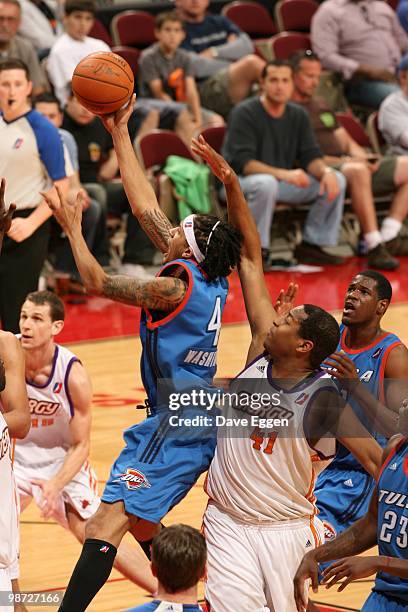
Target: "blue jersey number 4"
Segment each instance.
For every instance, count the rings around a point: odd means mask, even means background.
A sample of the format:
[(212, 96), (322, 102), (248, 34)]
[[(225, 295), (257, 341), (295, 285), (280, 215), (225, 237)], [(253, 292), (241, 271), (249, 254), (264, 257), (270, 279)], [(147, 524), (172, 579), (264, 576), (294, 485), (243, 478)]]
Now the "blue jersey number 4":
[(215, 332), (215, 334), (213, 342), (213, 346), (217, 346), (219, 338), (221, 327), (221, 298), (217, 295), (215, 302), (214, 309), (207, 327), (207, 332)]

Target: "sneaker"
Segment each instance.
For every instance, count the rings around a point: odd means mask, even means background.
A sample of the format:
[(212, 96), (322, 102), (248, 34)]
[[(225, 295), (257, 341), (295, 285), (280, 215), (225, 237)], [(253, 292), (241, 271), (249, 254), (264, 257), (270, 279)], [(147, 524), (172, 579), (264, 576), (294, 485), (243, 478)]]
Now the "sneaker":
[(385, 242), (386, 247), (388, 252), (392, 255), (399, 256), (408, 256), (408, 238), (407, 234), (404, 235), (400, 232), (395, 238), (389, 241)]
[(302, 263), (320, 265), (340, 265), (344, 263), (344, 258), (339, 256), (330, 254), (323, 250), (320, 246), (309, 243), (305, 241), (303, 241), (295, 247), (294, 255), (298, 262)]
[(125, 263), (120, 266), (119, 270), (119, 274), (121, 274), (132, 277), (137, 278), (140, 280), (149, 280), (155, 277), (148, 273), (142, 265), (138, 264)]
[(372, 249), (367, 252), (368, 263), (368, 267), (383, 270), (393, 270), (399, 267), (399, 263), (390, 253), (384, 243), (379, 243), (376, 247)]

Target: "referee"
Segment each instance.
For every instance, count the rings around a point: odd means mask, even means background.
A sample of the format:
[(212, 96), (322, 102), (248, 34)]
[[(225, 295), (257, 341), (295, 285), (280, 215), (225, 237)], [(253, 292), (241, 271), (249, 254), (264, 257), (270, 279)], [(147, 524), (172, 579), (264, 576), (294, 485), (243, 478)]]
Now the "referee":
[(57, 184), (66, 192), (68, 185), (63, 145), (58, 130), (46, 119), (31, 107), (30, 97), (32, 88), (27, 66), (20, 60), (11, 58), (0, 62), (0, 176), (7, 180), (6, 204), (15, 203), (17, 208), (10, 228), (4, 240), (3, 249), (0, 259), (0, 316), (3, 329), (15, 333), (19, 331), (19, 318), (20, 310), (26, 296), (29, 292), (37, 290), (40, 273), (47, 254), (49, 231), (49, 219), (51, 212), (39, 193), (53, 189), (53, 183)]

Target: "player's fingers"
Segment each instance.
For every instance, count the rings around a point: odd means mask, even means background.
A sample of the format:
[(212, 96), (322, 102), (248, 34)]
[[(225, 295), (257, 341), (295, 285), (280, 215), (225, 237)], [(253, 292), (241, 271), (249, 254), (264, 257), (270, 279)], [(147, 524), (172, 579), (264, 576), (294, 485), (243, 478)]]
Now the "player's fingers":
[(322, 582), (323, 584), (327, 582), (343, 565), (343, 560), (340, 560), (333, 563), (323, 571), (322, 576)]
[(350, 576), (338, 587), (337, 591), (340, 592), (344, 590), (352, 581), (352, 576)]
[(7, 217), (10, 221), (11, 220), (16, 209), (16, 204), (12, 203), (9, 207), (7, 213)]
[(325, 582), (326, 589), (330, 588), (341, 580), (347, 577), (349, 573), (349, 569), (345, 569), (341, 570), (338, 570), (331, 579), (331, 580), (326, 583)]
[(316, 593), (318, 592), (319, 583), (318, 576), (318, 570), (317, 565), (313, 570), (311, 574), (311, 584), (313, 592)]
[(0, 188), (0, 204), (1, 206), (4, 202), (5, 189), (6, 183), (5, 178), (3, 178), (1, 179)]

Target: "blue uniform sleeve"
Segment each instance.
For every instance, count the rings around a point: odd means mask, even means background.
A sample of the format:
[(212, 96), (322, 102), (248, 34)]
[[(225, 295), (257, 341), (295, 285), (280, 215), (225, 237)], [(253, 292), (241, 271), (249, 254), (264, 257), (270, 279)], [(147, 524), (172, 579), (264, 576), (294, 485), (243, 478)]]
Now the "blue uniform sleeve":
[(66, 173), (64, 153), (62, 139), (57, 128), (38, 112), (33, 110), (27, 115), (27, 119), (33, 131), (35, 136), (40, 157), (50, 177), (54, 181), (59, 180), (66, 177)]

